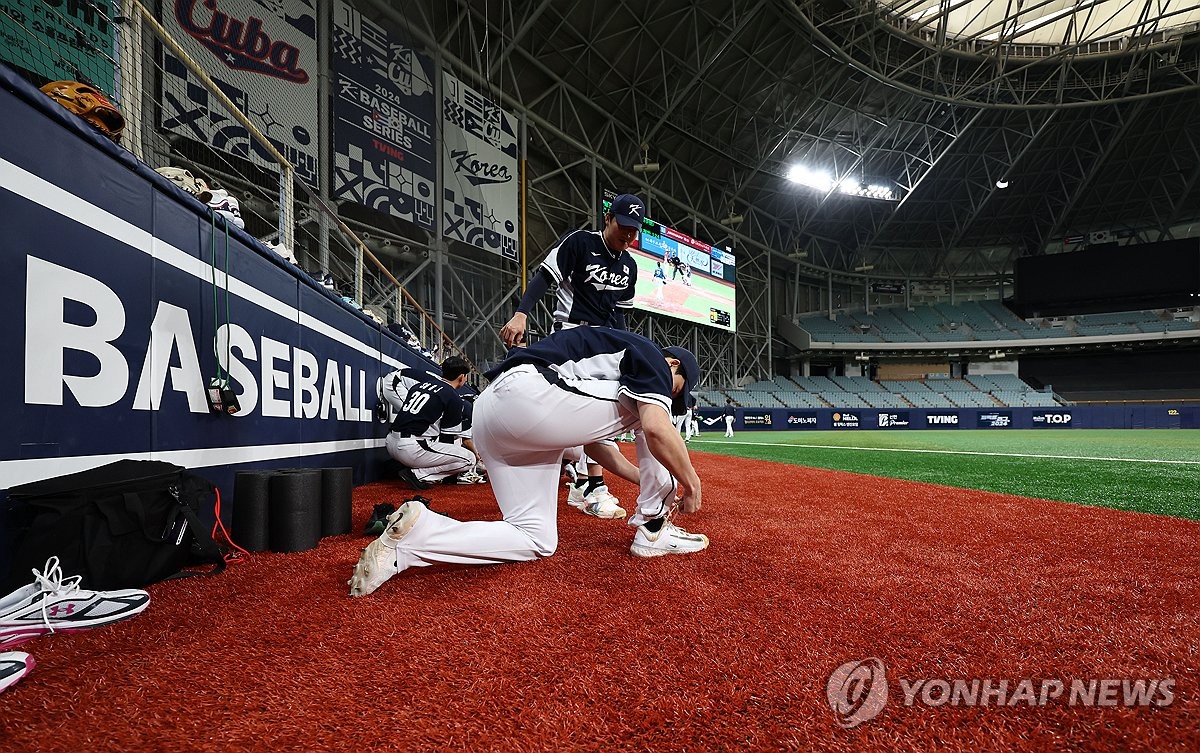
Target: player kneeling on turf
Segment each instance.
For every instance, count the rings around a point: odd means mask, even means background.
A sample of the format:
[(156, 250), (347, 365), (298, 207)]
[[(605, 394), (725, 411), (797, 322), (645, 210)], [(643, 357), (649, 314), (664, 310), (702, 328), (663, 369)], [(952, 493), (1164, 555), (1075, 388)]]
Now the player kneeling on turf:
[(487, 470), (503, 519), (499, 521), (457, 521), (408, 502), (390, 516), (387, 530), (364, 551), (349, 582), (352, 597), (371, 593), (394, 575), (411, 567), (439, 564), (493, 564), (526, 561), (552, 555), (558, 546), (557, 517), (558, 484), (564, 448), (583, 445), (604, 463), (607, 457), (599, 442), (629, 429), (636, 430), (639, 494), (636, 512), (628, 522), (636, 528), (630, 550), (635, 556), (646, 557), (697, 552), (709, 546), (707, 536), (689, 533), (669, 520), (676, 508), (688, 514), (701, 509), (701, 485), (682, 438), (672, 424), (671, 415), (685, 412), (687, 398), (699, 381), (699, 366), (690, 351), (677, 347), (663, 349), (638, 334), (601, 327), (579, 327), (558, 332), (525, 349), (516, 349), (487, 375), (492, 381), (474, 405), (474, 441)]

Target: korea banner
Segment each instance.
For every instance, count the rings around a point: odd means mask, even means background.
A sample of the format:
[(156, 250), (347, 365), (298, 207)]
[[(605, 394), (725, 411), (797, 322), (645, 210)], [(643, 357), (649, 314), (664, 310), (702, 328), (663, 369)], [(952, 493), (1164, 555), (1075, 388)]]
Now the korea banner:
[(386, 30), (340, 0), (334, 4), (333, 67), (335, 72), (333, 197), (353, 201), (435, 232), (436, 215), (435, 190), (436, 172), (434, 137), (436, 110), (432, 61), (406, 45), (390, 38)]
[[(296, 176), (314, 188), (317, 182), (317, 117), (318, 99), (315, 0), (164, 0), (163, 24), (190, 56), (216, 81), (222, 90), (295, 168)], [(162, 128), (271, 169), (277, 162), (173, 54), (163, 51)]]
[(517, 206), (518, 202), (516, 120), (499, 107), (448, 73), (443, 73), (443, 233), (448, 239), (460, 241), (501, 255), (512, 261), (517, 261)]

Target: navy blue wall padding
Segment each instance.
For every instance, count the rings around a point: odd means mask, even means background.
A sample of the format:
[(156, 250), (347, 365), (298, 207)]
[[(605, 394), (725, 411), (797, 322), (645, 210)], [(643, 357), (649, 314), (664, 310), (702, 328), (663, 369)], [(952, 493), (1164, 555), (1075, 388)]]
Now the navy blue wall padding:
[[(0, 216), (3, 220), (0, 350), (13, 366), (0, 371), (0, 489), (102, 465), (117, 459), (160, 459), (197, 471), (231, 497), (235, 472), (292, 465), (309, 468), (350, 467), (357, 484), (380, 478), (387, 455), (382, 441), (388, 428), (373, 420), (377, 378), (400, 368), (437, 372), (437, 365), (413, 352), (394, 335), (237, 227), (215, 232), (209, 209), (105, 138), (1, 64), (0, 107), (7, 135), (0, 143)], [(237, 416), (210, 413), (203, 390), (218, 370), (218, 349), (243, 409)], [(218, 332), (232, 332), (227, 348), (218, 346)]]

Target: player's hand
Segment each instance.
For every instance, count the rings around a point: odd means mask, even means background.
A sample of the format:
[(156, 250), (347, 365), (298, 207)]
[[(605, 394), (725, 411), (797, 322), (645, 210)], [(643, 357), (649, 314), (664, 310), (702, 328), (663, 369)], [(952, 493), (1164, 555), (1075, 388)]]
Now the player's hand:
[(700, 488), (698, 484), (695, 488), (688, 488), (683, 490), (683, 494), (678, 501), (678, 509), (685, 513), (691, 513), (698, 512), (702, 505)]
[(527, 315), (521, 312), (517, 312), (512, 317), (500, 330), (500, 336), (507, 347), (512, 347), (519, 344), (523, 341), (526, 329)]

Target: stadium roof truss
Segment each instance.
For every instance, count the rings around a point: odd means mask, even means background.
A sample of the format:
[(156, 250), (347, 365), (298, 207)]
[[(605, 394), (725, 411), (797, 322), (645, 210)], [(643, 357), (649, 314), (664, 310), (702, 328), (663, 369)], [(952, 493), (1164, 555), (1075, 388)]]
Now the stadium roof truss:
[[(872, 279), (1005, 280), (1016, 257), (1061, 248), (1062, 238), (1104, 229), (1121, 238), (1153, 240), (1171, 237), (1200, 213), (1200, 8), (1185, 2), (917, 0), (761, 0), (749, 2), (615, 0), (604, 4), (542, 0), (416, 2), (398, 10), (384, 0), (356, 0), (364, 11), (439, 55), (443, 63), (517, 115), (525, 127), (528, 261), (536, 263), (557, 235), (593, 222), (603, 189), (638, 190), (648, 199), (650, 216), (738, 254), (740, 334), (735, 342), (719, 331), (702, 330), (711, 355), (734, 354), (725, 377), (771, 374), (771, 320), (791, 306), (786, 291), (795, 285), (861, 284), (860, 267), (870, 266)], [(519, 281), (515, 270), (477, 305), (458, 302), (465, 317), (505, 318)], [(795, 164), (828, 172), (832, 187), (814, 189), (785, 179)], [(868, 198), (839, 190), (853, 184), (888, 186), (893, 198)]]

